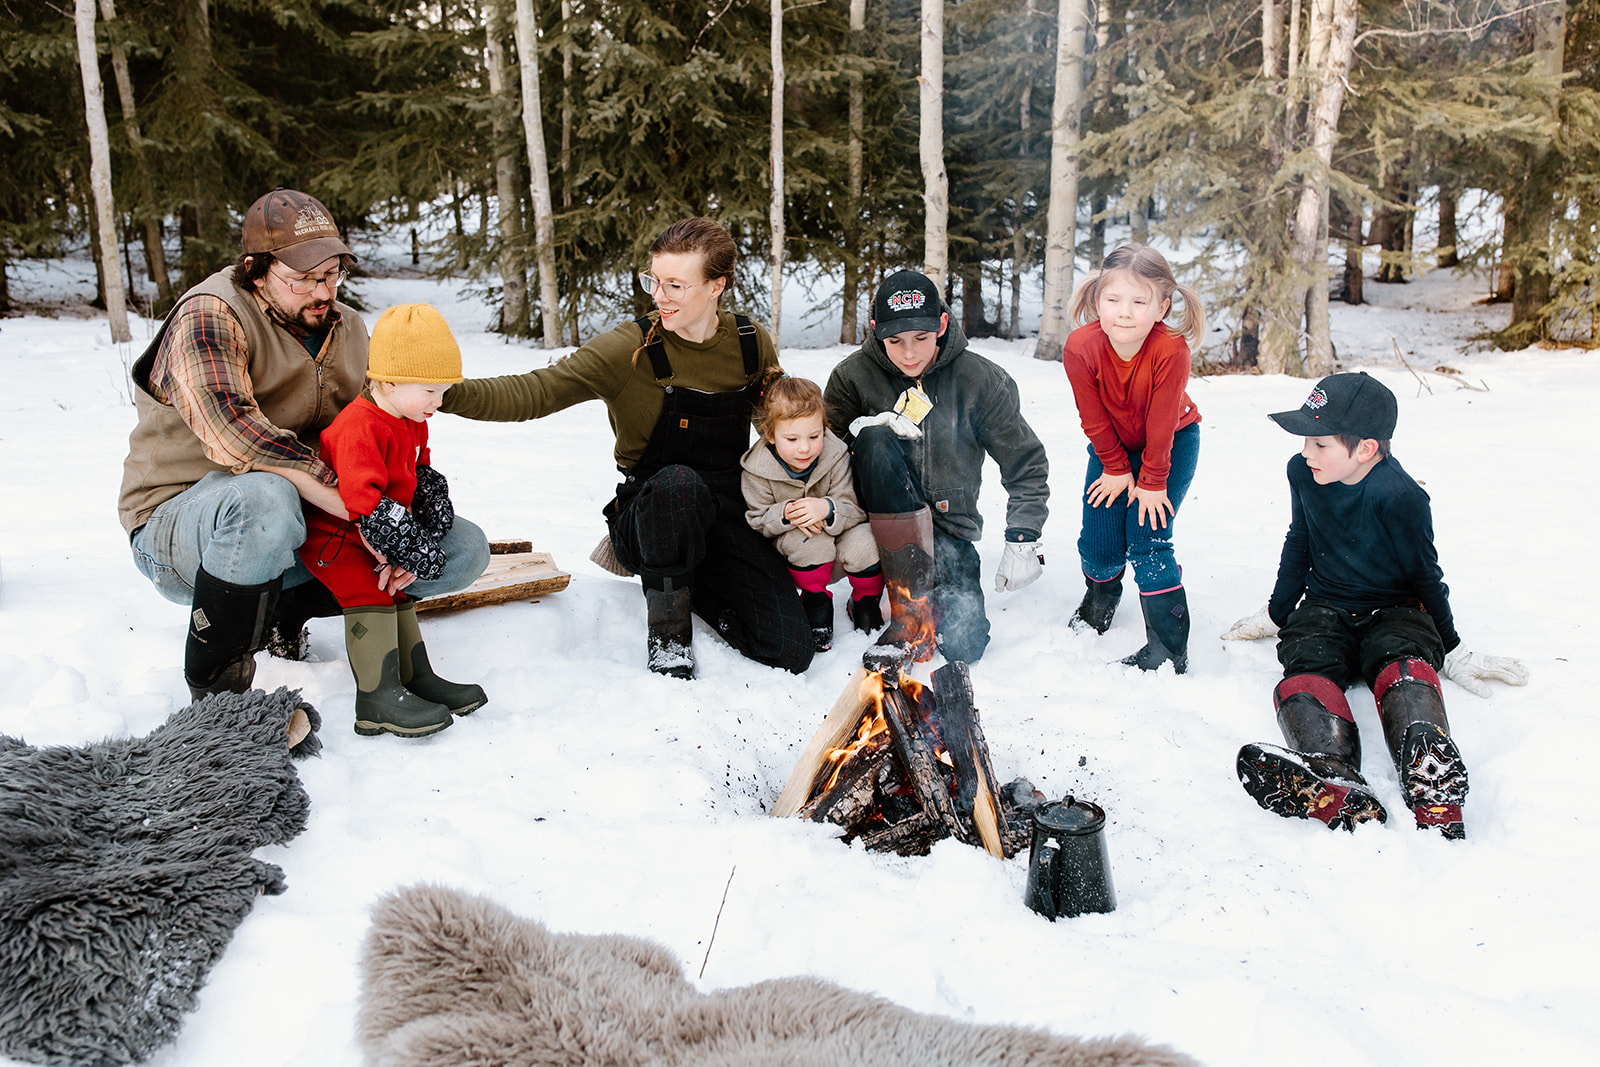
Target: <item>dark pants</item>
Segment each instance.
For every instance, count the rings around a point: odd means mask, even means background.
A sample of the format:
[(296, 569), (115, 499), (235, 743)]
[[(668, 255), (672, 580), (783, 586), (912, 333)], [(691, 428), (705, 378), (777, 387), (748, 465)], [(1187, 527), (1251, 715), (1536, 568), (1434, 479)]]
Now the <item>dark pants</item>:
[[(990, 625), (986, 616), (978, 552), (973, 543), (943, 530), (936, 521), (934, 525), (935, 586), (931, 595), (938, 645), (947, 660), (974, 663), (981, 658), (990, 640)], [(856, 438), (852, 451), (852, 463), (858, 498), (868, 514), (911, 513), (929, 505), (904, 441), (886, 427), (871, 426)]]
[(810, 628), (784, 561), (768, 541), (745, 523), (743, 500), (713, 491), (701, 474), (684, 465), (670, 465), (652, 476), (610, 516), (611, 537), (618, 559), (641, 576), (647, 588), (691, 587), (693, 609), (741, 654), (760, 663), (800, 673), (808, 668), (815, 648)]
[(1382, 667), (1399, 659), (1412, 658), (1426, 662), (1436, 670), (1442, 666), (1444, 652), (1441, 638), (1431, 618), (1418, 607), (1396, 606), (1357, 616), (1327, 603), (1305, 600), (1293, 611), (1279, 634), (1278, 655), (1286, 678), (1306, 673), (1325, 676), (1344, 690), (1360, 679), (1372, 688)]
[[(1174, 434), (1166, 491), (1173, 510), (1163, 527), (1147, 518), (1145, 525), (1139, 523), (1139, 508), (1129, 505), (1129, 494), (1122, 494), (1108, 506), (1089, 507), (1087, 490), (1105, 471), (1091, 444), (1085, 480), (1082, 527), (1078, 546), (1083, 573), (1093, 581), (1104, 582), (1119, 576), (1126, 562), (1132, 563), (1136, 585), (1145, 595), (1170, 590), (1182, 584), (1181, 568), (1176, 562), (1172, 540), (1177, 517), (1196, 470), (1199, 450), (1199, 424), (1191, 424)], [(1136, 483), (1142, 467), (1142, 451), (1131, 451), (1127, 454)]]

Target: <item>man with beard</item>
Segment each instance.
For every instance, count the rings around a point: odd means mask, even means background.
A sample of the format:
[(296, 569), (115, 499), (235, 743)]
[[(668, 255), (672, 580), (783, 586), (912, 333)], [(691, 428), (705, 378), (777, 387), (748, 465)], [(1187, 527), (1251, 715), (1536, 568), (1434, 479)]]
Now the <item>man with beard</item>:
[[(339, 614), (339, 604), (296, 558), (306, 533), (302, 502), (347, 519), (332, 470), (319, 459), (319, 434), (364, 387), (369, 337), (359, 313), (335, 299), (354, 257), (323, 204), (307, 194), (281, 188), (258, 199), (243, 217), (242, 257), (185, 292), (132, 370), (138, 421), (131, 434), (119, 501), (119, 518), (129, 535), (135, 564), (165, 598), (191, 606), (183, 672), (192, 696), (249, 689), (255, 672), (254, 653), (266, 647), (295, 659), (304, 655), (304, 623), (313, 616)], [(441, 545), (450, 564), (430, 582), (386, 564), (375, 574), (375, 586), (420, 597), (464, 588), (484, 570), (489, 555), (481, 529), (459, 518)]]

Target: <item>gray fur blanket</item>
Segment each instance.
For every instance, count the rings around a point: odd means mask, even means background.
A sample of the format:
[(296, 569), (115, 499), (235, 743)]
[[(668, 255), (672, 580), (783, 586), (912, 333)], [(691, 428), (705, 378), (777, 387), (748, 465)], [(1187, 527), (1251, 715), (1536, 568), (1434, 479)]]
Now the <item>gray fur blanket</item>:
[(282, 869), (251, 857), (256, 847), (289, 841), (305, 828), (310, 801), (293, 768), (286, 728), (295, 708), (306, 710), (314, 730), (295, 755), (313, 752), (319, 718), (297, 692), (281, 689), (209, 697), (179, 711), (146, 737), (108, 740), (84, 746), (36, 748), (0, 734), (0, 1054), (37, 1063), (95, 1066), (140, 1062), (175, 1036), (206, 977), (258, 896), (285, 889)]
[(785, 978), (705, 995), (695, 990), (666, 948), (635, 937), (556, 934), (483, 898), (421, 885), (397, 891), (378, 902), (364, 947), (358, 1028), (367, 1064), (383, 1067), (818, 1067), (1193, 1067), (1190, 1057), (1130, 1038), (1079, 1040), (1016, 1027), (973, 1025), (910, 1011), (883, 1000), (812, 978)]

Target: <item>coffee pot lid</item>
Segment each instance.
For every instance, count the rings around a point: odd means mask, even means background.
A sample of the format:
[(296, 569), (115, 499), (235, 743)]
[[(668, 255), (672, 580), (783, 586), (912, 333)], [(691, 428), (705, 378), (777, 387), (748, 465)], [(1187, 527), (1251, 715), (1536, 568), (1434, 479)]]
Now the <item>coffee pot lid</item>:
[(1037, 825), (1049, 832), (1077, 835), (1095, 833), (1104, 825), (1105, 813), (1099, 806), (1091, 802), (1077, 800), (1069, 794), (1063, 800), (1042, 805), (1034, 812), (1034, 819)]

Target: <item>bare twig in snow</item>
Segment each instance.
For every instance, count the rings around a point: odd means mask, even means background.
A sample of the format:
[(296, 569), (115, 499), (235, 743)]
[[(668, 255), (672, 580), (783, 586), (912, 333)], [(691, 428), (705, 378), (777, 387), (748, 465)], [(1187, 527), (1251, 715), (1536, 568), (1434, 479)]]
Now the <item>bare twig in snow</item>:
[(721, 914), (725, 906), (728, 893), (736, 868), (736, 864), (731, 870), (714, 923), (712, 932), (708, 942), (707, 948), (698, 977), (703, 978), (705, 970), (720, 921)]

